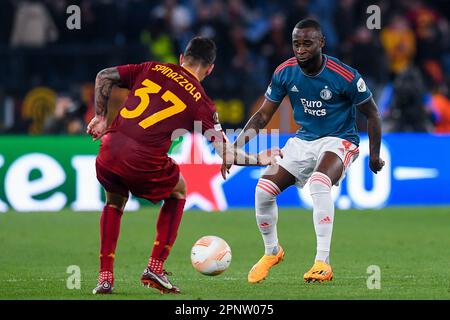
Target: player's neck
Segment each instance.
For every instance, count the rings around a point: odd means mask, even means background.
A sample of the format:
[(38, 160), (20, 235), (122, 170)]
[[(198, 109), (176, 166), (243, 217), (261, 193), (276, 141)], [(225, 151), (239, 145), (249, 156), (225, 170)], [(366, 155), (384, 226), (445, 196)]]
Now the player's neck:
[(195, 77), (198, 81), (201, 81), (203, 78), (200, 76), (201, 72), (201, 67), (199, 66), (192, 66), (185, 63), (181, 64), (181, 68), (182, 67)]
[(322, 54), (321, 54), (316, 57), (312, 58), (310, 62), (307, 66), (301, 67), (302, 71), (307, 75), (313, 76), (320, 72), (321, 69), (324, 62), (324, 59)]

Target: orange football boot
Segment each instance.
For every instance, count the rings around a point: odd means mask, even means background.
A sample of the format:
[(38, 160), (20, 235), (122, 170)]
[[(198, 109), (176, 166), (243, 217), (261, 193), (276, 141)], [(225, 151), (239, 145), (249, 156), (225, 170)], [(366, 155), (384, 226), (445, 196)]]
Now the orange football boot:
[(266, 278), (271, 268), (282, 261), (284, 258), (284, 252), (283, 248), (279, 245), (279, 252), (275, 255), (264, 255), (251, 269), (248, 274), (248, 283), (258, 283)]
[(304, 280), (307, 282), (316, 282), (331, 281), (333, 278), (333, 273), (331, 265), (328, 264), (322, 261), (316, 260), (314, 264), (310, 270), (304, 274)]

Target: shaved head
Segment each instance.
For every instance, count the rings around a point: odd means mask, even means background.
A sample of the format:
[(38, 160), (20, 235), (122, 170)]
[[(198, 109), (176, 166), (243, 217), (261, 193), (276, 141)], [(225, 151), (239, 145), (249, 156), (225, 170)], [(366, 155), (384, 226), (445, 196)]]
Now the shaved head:
[(307, 28), (316, 30), (322, 37), (323, 35), (322, 30), (319, 22), (313, 19), (304, 19), (300, 21), (295, 25), (295, 29), (305, 29)]

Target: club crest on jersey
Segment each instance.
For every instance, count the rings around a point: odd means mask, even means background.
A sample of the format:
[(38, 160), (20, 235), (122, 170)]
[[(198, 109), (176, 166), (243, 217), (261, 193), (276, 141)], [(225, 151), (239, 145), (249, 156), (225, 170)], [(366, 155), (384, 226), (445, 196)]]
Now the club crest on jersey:
[(320, 96), (323, 100), (327, 100), (331, 99), (332, 95), (332, 93), (328, 88), (326, 85), (320, 92)]

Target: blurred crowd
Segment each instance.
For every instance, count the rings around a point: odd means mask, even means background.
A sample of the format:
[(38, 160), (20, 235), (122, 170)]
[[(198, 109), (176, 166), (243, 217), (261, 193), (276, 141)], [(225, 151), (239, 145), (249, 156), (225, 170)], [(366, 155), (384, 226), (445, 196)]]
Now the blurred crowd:
[[(449, 9), (445, 0), (424, 1), (420, 0), (296, 0), (288, 1), (266, 0), (168, 0), (157, 1), (137, 0), (81, 0), (77, 1), (57, 0), (2, 0), (0, 14), (0, 133), (59, 134), (81, 134), (93, 113), (93, 84), (97, 72), (109, 66), (153, 60), (177, 63), (179, 54), (192, 36), (201, 35), (212, 38), (217, 42), (218, 52), (215, 71), (204, 82), (205, 89), (214, 100), (224, 102), (225, 107), (218, 111), (232, 113), (221, 120), (228, 127), (241, 127), (257, 106), (276, 67), (285, 60), (293, 56), (291, 45), (291, 32), (297, 22), (307, 16), (320, 20), (326, 40), (325, 53), (335, 56), (359, 71), (373, 92), (383, 117), (384, 132), (450, 132), (450, 46)], [(370, 15), (366, 10), (375, 3), (381, 10), (381, 29), (368, 29), (366, 22)], [(67, 8), (74, 4), (80, 7), (81, 29), (69, 29), (66, 22), (74, 11), (67, 12)], [(126, 92), (116, 90), (111, 103), (117, 109), (126, 96)], [(292, 131), (297, 128), (282, 123), (293, 120), (281, 116), (276, 126)], [(358, 115), (358, 129), (365, 131), (365, 119)]]

